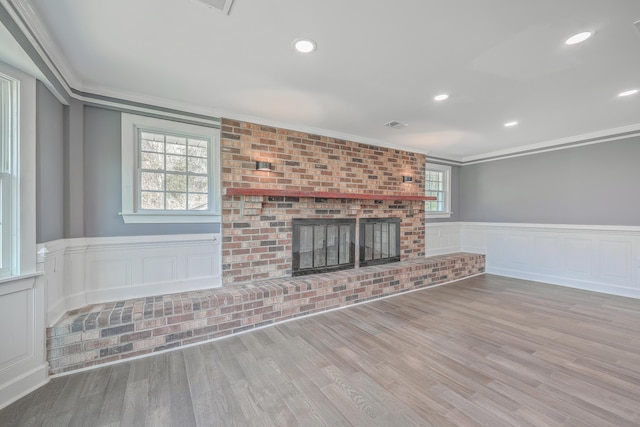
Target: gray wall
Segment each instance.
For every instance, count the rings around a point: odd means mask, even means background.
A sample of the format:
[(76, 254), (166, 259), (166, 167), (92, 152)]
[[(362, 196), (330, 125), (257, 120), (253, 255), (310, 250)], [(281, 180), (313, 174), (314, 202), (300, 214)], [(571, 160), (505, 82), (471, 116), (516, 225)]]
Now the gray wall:
[(95, 107), (85, 106), (84, 113), (84, 237), (90, 237), (179, 234), (190, 234), (219, 232), (219, 224), (125, 224), (119, 214), (122, 202), (121, 195), (121, 112)]
[(63, 153), (64, 131), (64, 107), (39, 80), (36, 89), (36, 232), (37, 244), (64, 238), (64, 162)]
[(461, 172), (461, 221), (610, 225), (640, 225), (640, 137), (626, 139), (508, 159), (463, 166)]
[(65, 198), (64, 202), (65, 238), (77, 238), (84, 237), (84, 132), (84, 104), (80, 101), (73, 99), (65, 109), (65, 122), (64, 159), (65, 163), (64, 180)]
[(426, 219), (426, 223), (445, 222), (460, 221), (460, 200), (461, 188), (460, 184), (461, 178), (461, 166), (451, 166), (451, 206), (452, 216), (449, 218)]

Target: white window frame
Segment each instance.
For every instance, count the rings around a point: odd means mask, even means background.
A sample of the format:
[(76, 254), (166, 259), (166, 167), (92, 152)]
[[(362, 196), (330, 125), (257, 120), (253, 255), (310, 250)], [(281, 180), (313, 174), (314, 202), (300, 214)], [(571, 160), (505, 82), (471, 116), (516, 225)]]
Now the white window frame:
[[(122, 210), (121, 215), (125, 223), (219, 223), (221, 219), (220, 159), (220, 133), (220, 129), (153, 117), (122, 113), (121, 117), (122, 123)], [(152, 211), (139, 209), (138, 200), (140, 192), (138, 178), (138, 165), (139, 145), (138, 136), (140, 130), (151, 132), (174, 134), (190, 135), (210, 141), (209, 182), (210, 190), (209, 201), (209, 210), (203, 211), (184, 211), (166, 210)]]
[(14, 261), (16, 257), (15, 244), (16, 231), (14, 225), (16, 217), (15, 208), (19, 202), (19, 190), (16, 185), (17, 181), (16, 171), (19, 131), (18, 133), (19, 119), (18, 104), (19, 90), (19, 81), (7, 75), (0, 73), (0, 110), (1, 114), (0, 119), (0, 220), (0, 277), (12, 276), (16, 270)]
[(425, 214), (427, 219), (442, 218), (450, 218), (452, 214), (451, 209), (451, 166), (433, 163), (425, 163), (425, 194), (429, 191), (426, 188), (427, 181), (426, 178), (426, 173), (430, 171), (444, 172), (444, 201), (445, 203), (444, 210), (440, 211), (428, 211), (426, 207), (428, 202), (425, 203)]
[(5, 258), (0, 273), (0, 283), (9, 282), (36, 274), (36, 106), (36, 79), (0, 61), (0, 78), (9, 83), (9, 113), (2, 118), (2, 135), (0, 135), (2, 148), (5, 152), (4, 160), (9, 162), (10, 166), (2, 178), (3, 195), (8, 197), (9, 203), (2, 203), (3, 226), (2, 253)]

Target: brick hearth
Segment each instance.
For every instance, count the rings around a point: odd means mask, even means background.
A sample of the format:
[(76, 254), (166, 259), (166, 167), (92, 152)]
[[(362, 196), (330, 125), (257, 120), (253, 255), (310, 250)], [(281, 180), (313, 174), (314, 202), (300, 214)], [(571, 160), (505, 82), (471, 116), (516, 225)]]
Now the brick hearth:
[(47, 330), (47, 355), (52, 375), (204, 341), (274, 323), (410, 290), (428, 287), (484, 272), (485, 256), (476, 254), (459, 253), (443, 256), (413, 259), (396, 263), (304, 277), (274, 279), (208, 290), (141, 298), (88, 306), (68, 313), (54, 326)]

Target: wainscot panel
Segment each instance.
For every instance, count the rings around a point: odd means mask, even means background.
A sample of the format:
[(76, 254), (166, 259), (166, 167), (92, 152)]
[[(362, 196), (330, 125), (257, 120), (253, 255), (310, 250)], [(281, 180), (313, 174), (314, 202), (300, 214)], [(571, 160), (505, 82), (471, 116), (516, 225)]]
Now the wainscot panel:
[[(481, 223), (461, 222), (426, 224), (427, 254), (463, 251), (486, 254), (487, 272), (499, 275), (543, 282), (616, 295), (640, 298), (640, 226), (607, 226), (551, 224)], [(460, 229), (461, 247), (449, 243), (456, 240), (456, 229)]]
[(459, 252), (461, 249), (461, 223), (457, 222), (443, 222), (439, 223), (427, 223), (425, 227), (425, 252), (426, 256), (432, 256)]
[(43, 266), (44, 276), (47, 292), (47, 324), (52, 325), (69, 310), (91, 304), (109, 301), (212, 288), (221, 287), (221, 234), (197, 234), (190, 235), (137, 236), (69, 239), (45, 243), (38, 246), (38, 257)]
[(48, 367), (45, 357), (44, 338), (45, 325), (44, 318), (44, 283), (40, 274), (32, 274), (0, 282), (0, 343), (0, 409), (32, 391), (48, 381), (47, 371)]

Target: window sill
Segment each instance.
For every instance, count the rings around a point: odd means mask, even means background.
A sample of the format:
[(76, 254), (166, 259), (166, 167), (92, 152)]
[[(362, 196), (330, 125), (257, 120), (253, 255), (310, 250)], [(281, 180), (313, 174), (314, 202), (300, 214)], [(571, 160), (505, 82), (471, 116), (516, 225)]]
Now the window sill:
[(122, 212), (121, 215), (125, 223), (130, 224), (155, 223), (155, 224), (168, 223), (221, 223), (221, 215), (208, 212), (188, 213), (168, 213), (164, 212), (152, 213), (146, 213)]
[(437, 213), (426, 213), (426, 219), (434, 219), (445, 218), (449, 218), (451, 217), (453, 213), (451, 212), (439, 212)]
[(36, 273), (21, 274), (10, 276), (5, 276), (0, 279), (0, 295), (4, 295), (26, 289), (33, 288), (35, 284), (36, 278), (43, 275), (43, 272), (34, 272)]

